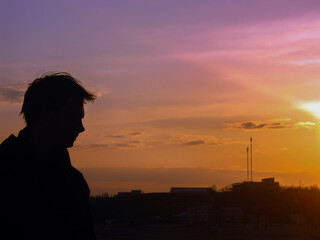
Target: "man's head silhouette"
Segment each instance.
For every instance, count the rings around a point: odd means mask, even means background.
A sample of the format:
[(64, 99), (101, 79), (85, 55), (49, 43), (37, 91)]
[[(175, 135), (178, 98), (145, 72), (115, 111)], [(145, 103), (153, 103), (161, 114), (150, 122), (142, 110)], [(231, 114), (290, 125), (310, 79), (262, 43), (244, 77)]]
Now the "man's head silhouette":
[[(89, 201), (90, 189), (81, 172), (72, 166), (70, 157), (67, 148), (71, 147), (79, 134), (84, 131), (82, 120), (84, 116), (84, 103), (94, 101), (96, 96), (85, 89), (80, 82), (67, 73), (61, 72), (57, 73), (47, 73), (31, 82), (25, 94), (21, 112), (26, 122), (26, 127), (19, 131), (17, 136), (12, 134), (0, 144), (0, 151), (1, 169), (0, 180), (3, 191), (8, 193), (2, 206), (6, 206), (6, 211), (1, 211), (5, 233), (9, 238), (24, 239), (96, 239), (90, 212)], [(21, 201), (21, 196), (25, 196)]]
[(28, 128), (32, 130), (34, 143), (44, 141), (47, 146), (49, 145), (54, 148), (61, 147), (67, 148), (72, 147), (75, 140), (78, 135), (85, 130), (82, 124), (82, 119), (84, 116), (84, 109), (83, 104), (87, 102), (87, 101), (92, 102), (95, 100), (96, 96), (88, 91), (82, 86), (81, 82), (72, 77), (71, 75), (65, 72), (61, 72), (57, 73), (47, 73), (33, 81), (29, 86), (25, 94), (21, 112), (26, 122)]

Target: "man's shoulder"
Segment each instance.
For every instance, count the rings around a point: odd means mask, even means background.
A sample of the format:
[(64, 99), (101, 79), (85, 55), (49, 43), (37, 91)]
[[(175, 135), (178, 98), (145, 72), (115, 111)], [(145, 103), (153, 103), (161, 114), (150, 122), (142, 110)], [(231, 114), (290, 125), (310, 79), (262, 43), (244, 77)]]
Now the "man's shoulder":
[(12, 134), (0, 144), (0, 163), (3, 169), (6, 169), (6, 167), (12, 168), (13, 169), (18, 170), (18, 167), (21, 171), (26, 165), (27, 161), (24, 161), (27, 155), (27, 150), (25, 146), (25, 142), (21, 139)]
[(0, 155), (6, 155), (13, 152), (15, 150), (17, 143), (17, 138), (12, 134), (0, 144)]
[[(5, 185), (7, 186), (16, 184), (18, 180), (18, 177), (23, 173), (22, 168), (17, 162), (19, 162), (19, 154), (22, 154), (21, 153), (17, 139), (12, 133), (11, 135), (0, 144), (0, 164), (1, 168), (0, 181), (2, 184), (2, 188), (4, 184)], [(10, 179), (10, 183), (8, 183), (8, 179)], [(11, 190), (12, 192), (11, 188), (6, 190)]]

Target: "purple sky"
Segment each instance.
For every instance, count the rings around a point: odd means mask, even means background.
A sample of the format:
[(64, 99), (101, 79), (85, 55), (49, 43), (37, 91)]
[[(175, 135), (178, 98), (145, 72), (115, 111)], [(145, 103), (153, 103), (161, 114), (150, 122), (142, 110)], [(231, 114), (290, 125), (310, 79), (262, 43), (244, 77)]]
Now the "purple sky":
[[(149, 1), (70, 1), (11, 1), (0, 2), (0, 141), (4, 140), (11, 132), (16, 134), (25, 124), (18, 116), (23, 95), (28, 83), (46, 71), (67, 71), (82, 81), (84, 85), (99, 95), (95, 104), (86, 106), (86, 132), (82, 134), (71, 153), (75, 166), (84, 169), (104, 167), (109, 168), (198, 168), (235, 170), (241, 173), (244, 168), (245, 149), (250, 135), (255, 139), (256, 172), (280, 172), (284, 183), (295, 183), (290, 174), (300, 172), (308, 179), (309, 174), (320, 174), (320, 163), (317, 159), (320, 136), (317, 126), (320, 115), (317, 109), (320, 99), (320, 46), (320, 1), (261, 1), (257, 0), (247, 1), (187, 1)], [(97, 192), (112, 185), (115, 192), (117, 184), (112, 182), (92, 183), (92, 187)], [(162, 183), (159, 179), (145, 187), (156, 189)], [(122, 190), (133, 186), (122, 181), (118, 188)], [(226, 185), (235, 179), (224, 180)], [(209, 179), (209, 186), (214, 179)]]

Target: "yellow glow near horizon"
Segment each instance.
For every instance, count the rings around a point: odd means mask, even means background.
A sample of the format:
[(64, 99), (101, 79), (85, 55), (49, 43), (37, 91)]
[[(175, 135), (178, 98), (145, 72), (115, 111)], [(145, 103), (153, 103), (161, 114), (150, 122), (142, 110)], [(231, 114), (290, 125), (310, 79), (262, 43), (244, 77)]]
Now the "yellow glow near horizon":
[(310, 103), (306, 103), (300, 104), (300, 108), (307, 111), (311, 113), (315, 116), (320, 119), (320, 102), (308, 102)]

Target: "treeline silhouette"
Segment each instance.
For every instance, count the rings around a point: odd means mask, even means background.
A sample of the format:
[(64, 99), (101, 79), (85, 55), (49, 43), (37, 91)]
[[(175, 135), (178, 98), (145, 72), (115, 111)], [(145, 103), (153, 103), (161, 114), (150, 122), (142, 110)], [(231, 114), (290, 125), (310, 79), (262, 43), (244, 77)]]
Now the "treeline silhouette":
[(250, 189), (239, 191), (219, 191), (191, 193), (151, 193), (134, 196), (108, 196), (107, 194), (91, 197), (90, 202), (93, 216), (95, 224), (129, 225), (169, 223), (206, 224), (227, 225), (247, 223), (252, 224), (320, 224), (320, 189), (316, 186), (308, 187), (281, 187), (277, 189)]

